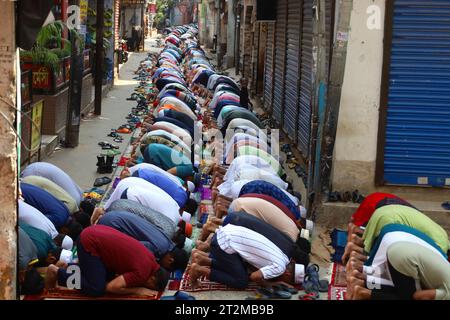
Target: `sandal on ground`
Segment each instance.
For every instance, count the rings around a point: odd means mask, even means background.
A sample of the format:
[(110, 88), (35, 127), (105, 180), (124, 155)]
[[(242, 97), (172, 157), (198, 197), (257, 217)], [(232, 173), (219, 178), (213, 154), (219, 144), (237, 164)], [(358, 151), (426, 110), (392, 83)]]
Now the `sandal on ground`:
[(287, 286), (288, 285), (282, 284), (278, 284), (273, 286), (274, 289), (280, 291), (284, 291), (288, 292), (293, 295), (298, 293), (299, 292), (296, 288)]
[(342, 201), (342, 198), (340, 192), (336, 192), (338, 191), (334, 192), (330, 192), (328, 195), (328, 202), (337, 202)]
[(106, 177), (97, 178), (94, 183), (94, 187), (98, 187), (108, 184), (112, 181), (110, 178), (105, 176)]
[(321, 295), (317, 292), (313, 292), (315, 293), (310, 293), (299, 296), (299, 300), (319, 300), (320, 296)]
[(260, 288), (256, 290), (257, 293), (269, 299), (291, 299), (292, 295), (292, 294), (286, 291), (280, 290), (276, 290), (268, 288)]
[(448, 210), (450, 210), (450, 201), (447, 201), (443, 203), (442, 204), (441, 206), (445, 209)]

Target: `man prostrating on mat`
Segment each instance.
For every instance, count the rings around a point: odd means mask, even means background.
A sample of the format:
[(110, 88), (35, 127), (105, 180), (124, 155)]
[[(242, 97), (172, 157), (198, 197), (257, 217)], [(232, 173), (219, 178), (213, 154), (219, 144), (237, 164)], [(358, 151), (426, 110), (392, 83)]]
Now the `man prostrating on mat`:
[[(154, 255), (140, 242), (110, 227), (101, 225), (95, 225), (84, 229), (80, 236), (77, 249), (81, 274), (81, 293), (92, 296), (98, 296), (108, 293), (130, 295), (140, 295), (151, 296), (158, 293), (152, 290), (160, 291), (164, 290), (170, 274), (157, 263)], [(65, 268), (50, 265), (47, 270), (46, 281), (46, 289), (55, 288), (57, 281), (60, 286), (66, 286), (68, 278), (73, 274), (67, 272)]]

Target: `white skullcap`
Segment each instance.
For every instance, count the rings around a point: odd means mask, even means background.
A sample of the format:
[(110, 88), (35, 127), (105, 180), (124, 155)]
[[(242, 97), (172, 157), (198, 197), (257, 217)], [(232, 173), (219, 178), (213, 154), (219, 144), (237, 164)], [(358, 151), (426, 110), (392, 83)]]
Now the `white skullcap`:
[(195, 184), (193, 182), (189, 181), (187, 181), (187, 185), (188, 189), (190, 192), (194, 192), (195, 188)]
[(63, 249), (61, 252), (59, 259), (60, 260), (68, 264), (72, 262), (72, 252), (68, 250)]
[(182, 215), (182, 220), (183, 220), (188, 223), (190, 222), (191, 218), (191, 214), (185, 211), (184, 211)]
[(66, 235), (63, 239), (61, 247), (66, 250), (72, 250), (73, 246), (73, 241), (70, 237)]
[(301, 264), (295, 264), (295, 273), (294, 280), (295, 284), (298, 284), (303, 283), (305, 274), (305, 266)]
[(160, 117), (164, 117), (164, 110), (160, 110), (158, 113), (159, 118)]
[(187, 252), (189, 254), (191, 253), (192, 249), (192, 245), (193, 241), (191, 239), (187, 238), (186, 237), (183, 250)]

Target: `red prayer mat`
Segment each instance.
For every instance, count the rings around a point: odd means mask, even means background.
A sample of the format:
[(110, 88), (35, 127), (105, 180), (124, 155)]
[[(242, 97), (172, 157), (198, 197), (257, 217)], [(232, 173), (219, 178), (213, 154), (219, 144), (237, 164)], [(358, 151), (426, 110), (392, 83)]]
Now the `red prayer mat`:
[(122, 295), (106, 294), (100, 297), (95, 297), (87, 296), (83, 294), (78, 290), (69, 289), (65, 288), (57, 288), (50, 291), (45, 289), (43, 293), (39, 295), (26, 295), (23, 300), (159, 300), (163, 293), (159, 291), (158, 295), (152, 296), (144, 296)]
[(346, 271), (345, 266), (339, 263), (333, 263), (333, 267), (330, 286), (329, 285), (328, 300), (345, 300), (346, 291), (347, 291), (346, 275)]
[(201, 286), (195, 289), (194, 290), (190, 284), (189, 270), (190, 266), (188, 266), (184, 274), (180, 284), (179, 291), (191, 292), (212, 291), (255, 291), (259, 286), (255, 283), (249, 283), (248, 287), (244, 289), (240, 289), (232, 288), (222, 284), (216, 282), (212, 282), (204, 277), (199, 278)]

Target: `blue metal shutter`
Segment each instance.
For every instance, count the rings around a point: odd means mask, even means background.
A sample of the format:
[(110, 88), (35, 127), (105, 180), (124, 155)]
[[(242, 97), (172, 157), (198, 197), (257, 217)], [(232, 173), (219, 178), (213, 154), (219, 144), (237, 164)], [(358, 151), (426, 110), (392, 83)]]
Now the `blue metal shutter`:
[(309, 152), (311, 125), (312, 92), (313, 80), (312, 68), (313, 66), (312, 47), (313, 33), (313, 12), (312, 8), (313, 4), (313, 0), (303, 0), (303, 18), (301, 46), (301, 71), (300, 94), (300, 105), (298, 117), (298, 146), (304, 157), (309, 157)]
[(285, 78), (285, 68), (286, 46), (286, 24), (287, 4), (287, 0), (277, 0), (277, 18), (275, 28), (275, 63), (274, 78), (273, 117), (280, 125), (283, 119), (282, 114), (284, 111), (284, 100)]
[(384, 166), (384, 178), (386, 183), (406, 185), (450, 186), (450, 0), (425, 1), (413, 0), (395, 0), (394, 5), (393, 31), (389, 80)]
[(272, 110), (273, 100), (273, 77), (274, 70), (273, 66), (274, 58), (274, 34), (275, 24), (272, 22), (267, 22), (267, 38), (265, 55), (264, 86), (264, 105), (266, 110)]
[(299, 85), (300, 77), (299, 73), (300, 57), (300, 50), (301, 14), (301, 1), (295, 0), (289, 0), (288, 3), (287, 39), (286, 48), (287, 46), (286, 59), (286, 86), (284, 96), (285, 106), (283, 128), (291, 140), (295, 142), (297, 138), (296, 130), (298, 114), (299, 90)]

